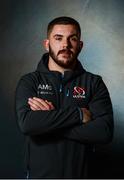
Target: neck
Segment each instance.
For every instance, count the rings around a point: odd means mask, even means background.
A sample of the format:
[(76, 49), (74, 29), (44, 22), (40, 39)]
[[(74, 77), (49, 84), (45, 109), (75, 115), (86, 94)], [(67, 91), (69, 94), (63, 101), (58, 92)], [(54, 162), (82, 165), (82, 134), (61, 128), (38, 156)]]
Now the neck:
[(55, 62), (49, 55), (48, 67), (50, 71), (57, 71), (63, 74), (64, 74), (65, 71), (72, 71), (74, 69), (75, 65), (74, 63), (73, 67), (69, 68), (66, 68), (62, 67), (55, 63)]

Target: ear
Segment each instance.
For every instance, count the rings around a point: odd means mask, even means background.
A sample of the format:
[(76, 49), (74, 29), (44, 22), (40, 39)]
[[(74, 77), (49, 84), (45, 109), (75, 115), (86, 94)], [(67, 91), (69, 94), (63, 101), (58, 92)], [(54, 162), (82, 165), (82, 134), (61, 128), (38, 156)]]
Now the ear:
[(80, 41), (80, 46), (79, 44), (80, 48), (80, 52), (83, 47), (83, 41)]
[(45, 49), (49, 52), (49, 41), (50, 40), (46, 39), (43, 41), (43, 45)]

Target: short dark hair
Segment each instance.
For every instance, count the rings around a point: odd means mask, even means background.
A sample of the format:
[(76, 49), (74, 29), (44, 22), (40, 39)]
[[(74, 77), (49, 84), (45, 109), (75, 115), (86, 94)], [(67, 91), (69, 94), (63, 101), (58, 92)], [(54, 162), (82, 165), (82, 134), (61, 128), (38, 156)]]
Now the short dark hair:
[(74, 25), (75, 26), (79, 34), (80, 37), (81, 35), (81, 31), (80, 24), (74, 19), (70, 17), (64, 16), (60, 16), (62, 17), (58, 17), (54, 19), (48, 24), (47, 31), (47, 36), (49, 36), (52, 30), (55, 25), (62, 25), (60, 24), (65, 25), (69, 25), (67, 24)]

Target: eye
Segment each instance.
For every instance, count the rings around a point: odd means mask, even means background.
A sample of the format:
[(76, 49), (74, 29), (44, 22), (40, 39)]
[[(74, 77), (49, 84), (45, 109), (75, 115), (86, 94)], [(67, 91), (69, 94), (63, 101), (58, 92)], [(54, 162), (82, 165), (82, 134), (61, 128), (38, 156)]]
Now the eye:
[(55, 35), (54, 38), (56, 41), (61, 41), (62, 40), (62, 36), (60, 35)]
[(63, 37), (57, 36), (56, 35), (55, 40), (60, 41), (63, 39), (61, 38)]
[(77, 41), (79, 39), (75, 36), (73, 37), (71, 37), (72, 42), (73, 41)]

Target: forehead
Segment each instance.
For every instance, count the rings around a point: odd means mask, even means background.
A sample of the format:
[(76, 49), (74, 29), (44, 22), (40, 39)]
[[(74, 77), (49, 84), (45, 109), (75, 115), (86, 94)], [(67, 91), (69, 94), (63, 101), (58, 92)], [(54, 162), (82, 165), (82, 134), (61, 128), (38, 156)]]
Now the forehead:
[(51, 36), (53, 36), (57, 34), (63, 35), (64, 37), (64, 35), (67, 36), (74, 34), (77, 34), (78, 36), (78, 32), (75, 26), (73, 25), (67, 24), (69, 25), (65, 25), (59, 24), (61, 25), (54, 25), (54, 26), (51, 32)]

